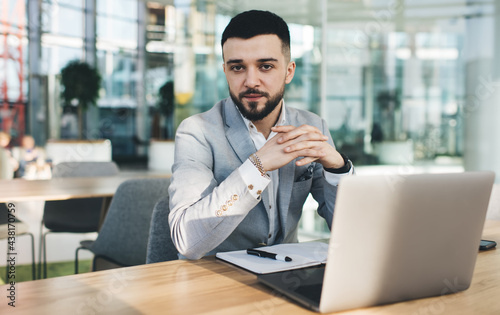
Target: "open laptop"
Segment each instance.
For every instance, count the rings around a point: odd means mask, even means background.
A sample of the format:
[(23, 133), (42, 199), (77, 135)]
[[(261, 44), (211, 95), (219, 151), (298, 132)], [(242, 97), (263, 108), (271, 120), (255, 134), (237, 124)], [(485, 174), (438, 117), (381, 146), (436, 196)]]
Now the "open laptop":
[(257, 276), (259, 280), (284, 295), (316, 311), (331, 312), (453, 293), (467, 289), (471, 282), (494, 178), (494, 172), (464, 172), (466, 173), (403, 175), (352, 176), (343, 178), (339, 184), (334, 217), (326, 266), (275, 273)]

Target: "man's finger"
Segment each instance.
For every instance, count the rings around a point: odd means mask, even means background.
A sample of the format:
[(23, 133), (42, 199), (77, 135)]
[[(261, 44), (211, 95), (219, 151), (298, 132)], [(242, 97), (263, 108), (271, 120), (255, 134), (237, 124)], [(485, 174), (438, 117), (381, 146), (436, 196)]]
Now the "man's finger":
[(283, 126), (273, 127), (273, 131), (281, 133), (278, 136), (277, 143), (281, 144), (285, 142), (299, 137), (304, 134), (308, 133), (321, 136), (320, 138), (314, 137), (316, 139), (324, 141), (328, 140), (328, 137), (324, 136), (317, 128), (307, 125), (303, 125), (299, 127), (287, 126)]
[(315, 161), (319, 159), (315, 157), (306, 157), (297, 161), (296, 162), (296, 166), (300, 166), (305, 165), (307, 164)]

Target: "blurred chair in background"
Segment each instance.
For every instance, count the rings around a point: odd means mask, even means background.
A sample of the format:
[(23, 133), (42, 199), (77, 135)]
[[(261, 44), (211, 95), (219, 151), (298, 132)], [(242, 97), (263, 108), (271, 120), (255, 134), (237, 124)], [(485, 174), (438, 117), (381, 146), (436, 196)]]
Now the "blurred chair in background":
[(149, 233), (152, 213), (156, 203), (163, 196), (168, 195), (169, 178), (147, 178), (127, 180), (119, 186), (113, 198), (103, 224), (95, 241), (82, 241), (75, 254), (75, 273), (78, 273), (78, 253), (79, 249), (86, 249), (94, 253), (92, 271), (102, 270), (135, 265), (146, 264), (146, 259)]
[[(43, 265), (43, 278), (47, 278), (46, 237), (48, 233), (81, 233), (98, 232), (101, 213), (103, 209), (104, 198), (82, 198), (80, 199), (75, 199), (56, 201), (47, 201), (45, 205), (41, 229), (40, 248), (40, 255), (43, 251), (43, 261), (40, 260)], [(52, 173), (52, 178), (71, 177), (90, 177), (115, 176), (119, 174), (119, 169), (115, 162), (63, 162), (54, 166)], [(43, 234), (43, 227), (50, 229)]]
[[(5, 203), (0, 203), (0, 240), (7, 240), (8, 243), (9, 241), (9, 229), (10, 231), (13, 225), (15, 228), (15, 237), (26, 235), (31, 236), (31, 243), (32, 265), (32, 279), (35, 280), (36, 278), (35, 261), (34, 242), (34, 238), (33, 234), (29, 232), (29, 226), (25, 223), (21, 221), (16, 218), (13, 222), (9, 222), (9, 209)], [(5, 283), (9, 283), (8, 272), (9, 274), (9, 263), (6, 266), (6, 278)], [(7, 256), (9, 253), (9, 243), (7, 244)], [(16, 249), (19, 246), (16, 242)], [(17, 213), (13, 213), (15, 217)], [(20, 251), (16, 251), (17, 254)]]
[(169, 211), (169, 195), (166, 195), (158, 201), (154, 208), (151, 220), (151, 224), (148, 243), (146, 264), (174, 260), (178, 259), (178, 252), (172, 241), (170, 231), (168, 219)]

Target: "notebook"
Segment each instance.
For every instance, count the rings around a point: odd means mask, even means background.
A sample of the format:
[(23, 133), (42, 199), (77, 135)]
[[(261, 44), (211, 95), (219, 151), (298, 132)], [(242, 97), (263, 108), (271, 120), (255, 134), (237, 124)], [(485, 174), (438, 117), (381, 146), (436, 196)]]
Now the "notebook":
[(258, 274), (264, 274), (313, 266), (320, 265), (326, 263), (328, 248), (328, 244), (321, 242), (306, 242), (308, 243), (290, 244), (283, 244), (261, 247), (257, 249), (273, 253), (279, 254), (290, 257), (293, 261), (284, 261), (258, 257), (247, 254), (246, 250), (233, 251), (227, 252), (220, 252), (215, 255), (218, 258)]
[(494, 172), (466, 172), (450, 174), (390, 175), (344, 177), (339, 183), (327, 261), (325, 266), (258, 275), (258, 280), (286, 296), (315, 311), (332, 312), (454, 293), (467, 289), (471, 282), (494, 177)]

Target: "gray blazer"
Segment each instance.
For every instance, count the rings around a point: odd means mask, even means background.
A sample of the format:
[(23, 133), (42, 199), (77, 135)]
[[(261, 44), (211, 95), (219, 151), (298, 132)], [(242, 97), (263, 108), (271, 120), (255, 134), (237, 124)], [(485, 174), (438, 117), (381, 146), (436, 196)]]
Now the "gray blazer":
[[(191, 259), (198, 259), (205, 255), (223, 251), (237, 250), (267, 244), (269, 229), (268, 194), (264, 192), (258, 200), (249, 193), (249, 189), (237, 169), (256, 149), (240, 114), (232, 100), (228, 98), (219, 102), (209, 111), (189, 117), (182, 122), (177, 131), (175, 142), (175, 160), (172, 170), (171, 186), (169, 186), (170, 208), (169, 221), (172, 239), (180, 254)], [(322, 164), (312, 163), (298, 167), (293, 161), (279, 169), (279, 181), (277, 203), (281, 228), (275, 243), (284, 243), (297, 242), (298, 223), (302, 213), (302, 208), (308, 194), (312, 193), (315, 200), (319, 203), (318, 212), (331, 228), (337, 187), (327, 183), (324, 177)], [(316, 127), (329, 137), (329, 143), (333, 145), (326, 123), (318, 115), (305, 111), (286, 107), (286, 124), (297, 126), (308, 124)], [(217, 216), (217, 211), (225, 205), (227, 209), (222, 216)]]

